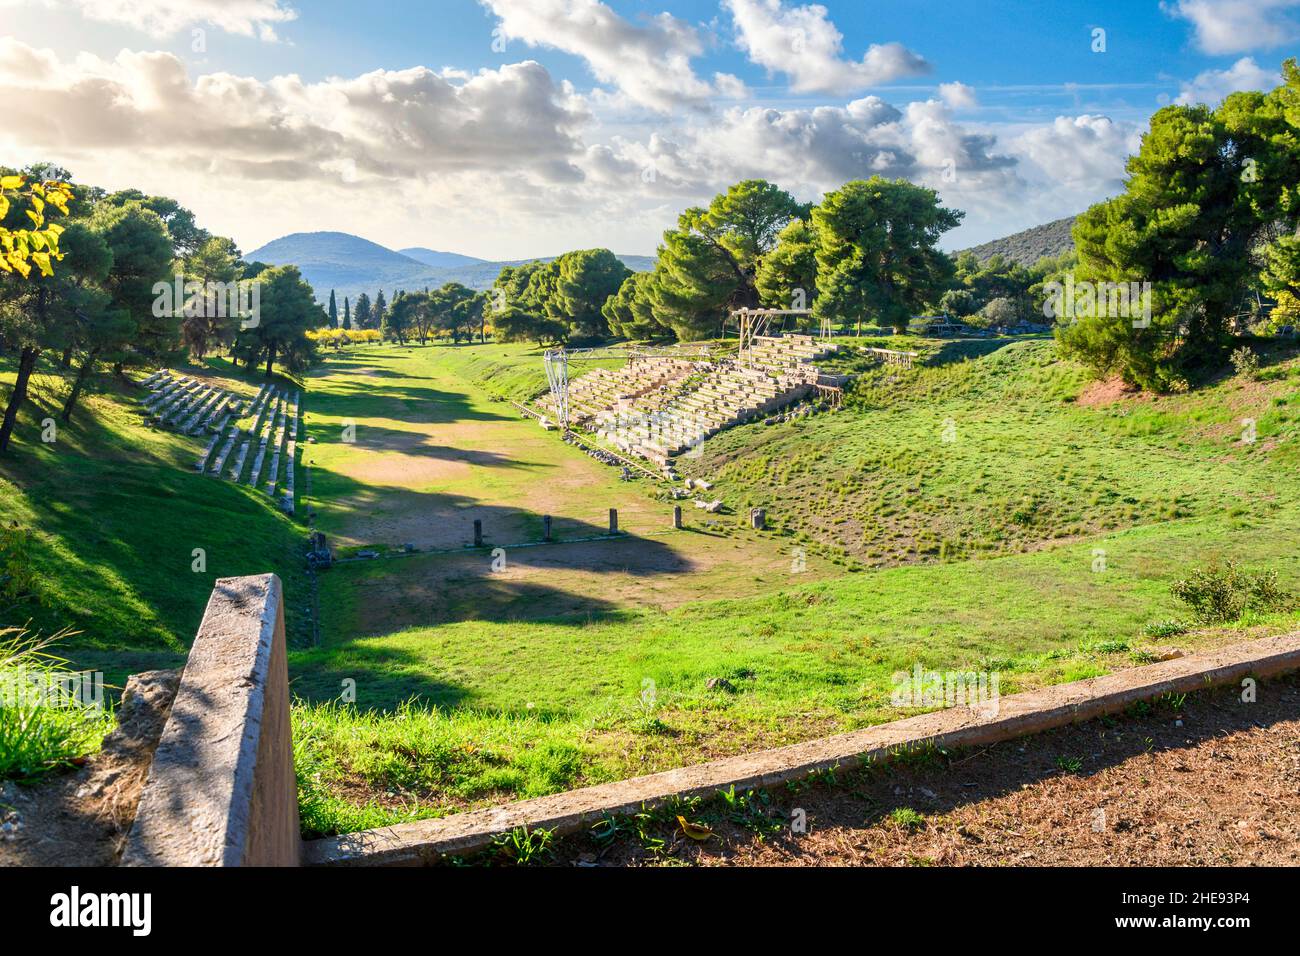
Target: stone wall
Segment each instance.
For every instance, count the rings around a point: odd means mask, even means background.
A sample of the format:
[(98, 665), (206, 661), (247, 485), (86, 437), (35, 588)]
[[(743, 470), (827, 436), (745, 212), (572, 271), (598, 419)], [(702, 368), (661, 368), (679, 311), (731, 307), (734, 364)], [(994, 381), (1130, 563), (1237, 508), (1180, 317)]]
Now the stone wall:
[(293, 765), (282, 586), (275, 575), (218, 580), (186, 663), (177, 697), (157, 748), (122, 859), (123, 866), (297, 866), (301, 853), (296, 783)]

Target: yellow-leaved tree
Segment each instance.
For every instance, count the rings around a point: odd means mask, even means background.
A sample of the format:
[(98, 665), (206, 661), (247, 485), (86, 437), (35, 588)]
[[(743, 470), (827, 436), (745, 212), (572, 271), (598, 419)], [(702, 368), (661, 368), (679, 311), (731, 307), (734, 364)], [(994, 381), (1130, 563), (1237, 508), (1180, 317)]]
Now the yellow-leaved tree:
[[(53, 276), (53, 262), (62, 258), (59, 248), (59, 239), (64, 227), (46, 220), (46, 209), (51, 206), (67, 216), (72, 193), (69, 184), (53, 181), (28, 183), (25, 176), (15, 174), (0, 176), (0, 272), (16, 273), (26, 280), (34, 266), (42, 275)], [(32, 224), (30, 228), (10, 229), (3, 224), (12, 206), (11, 197), (26, 204), (25, 214)]]

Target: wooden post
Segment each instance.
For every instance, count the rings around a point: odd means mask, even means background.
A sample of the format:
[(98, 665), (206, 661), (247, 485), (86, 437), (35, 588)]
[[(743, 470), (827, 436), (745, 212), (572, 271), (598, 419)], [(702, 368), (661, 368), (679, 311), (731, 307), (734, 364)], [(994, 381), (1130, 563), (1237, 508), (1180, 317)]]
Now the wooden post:
[(543, 518), (544, 537), (543, 540), (549, 543), (552, 539), (552, 517), (546, 514)]
[(474, 527), (474, 547), (481, 547), (483, 544), (482, 523), (481, 519), (475, 519), (473, 523)]
[(618, 534), (618, 514), (617, 509), (611, 508), (609, 511), (609, 534), (614, 535)]
[(673, 528), (680, 531), (683, 527), (683, 512), (682, 507), (680, 505), (674, 506), (673, 513)]

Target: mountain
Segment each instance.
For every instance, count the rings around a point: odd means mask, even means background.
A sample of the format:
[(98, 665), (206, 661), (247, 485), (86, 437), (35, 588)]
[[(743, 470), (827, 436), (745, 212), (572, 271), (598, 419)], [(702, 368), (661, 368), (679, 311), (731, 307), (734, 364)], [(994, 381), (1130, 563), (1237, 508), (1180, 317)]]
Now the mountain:
[(449, 268), (483, 263), (485, 260), (450, 252), (437, 251), (420, 247), (412, 247), (398, 250), (399, 254), (406, 256), (434, 268)]
[[(411, 290), (438, 287), (448, 282), (457, 282), (476, 290), (489, 289), (503, 267), (520, 265), (531, 260), (491, 262), (468, 256), (416, 247), (394, 251), (359, 237), (340, 232), (292, 233), (245, 255), (245, 261), (258, 261), (273, 265), (295, 264), (313, 287), (319, 300), (324, 301), (332, 288), (340, 301), (345, 297), (354, 301), (362, 291), (373, 297), (381, 288), (390, 299), (396, 289)], [(632, 271), (647, 271), (654, 267), (655, 257), (620, 254), (619, 259)], [(540, 257), (540, 261), (548, 262), (557, 257)]]
[(245, 261), (257, 261), (273, 265), (295, 264), (312, 285), (321, 299), (327, 298), (330, 289), (336, 289), (341, 297), (345, 290), (383, 287), (390, 288), (396, 283), (404, 282), (411, 275), (429, 271), (428, 267), (421, 262), (354, 235), (336, 232), (298, 233), (283, 237), (245, 255)]
[(1029, 267), (1043, 257), (1056, 257), (1075, 248), (1074, 240), (1071, 233), (1076, 217), (1067, 217), (964, 250), (973, 253), (981, 263), (1000, 253), (1004, 258)]

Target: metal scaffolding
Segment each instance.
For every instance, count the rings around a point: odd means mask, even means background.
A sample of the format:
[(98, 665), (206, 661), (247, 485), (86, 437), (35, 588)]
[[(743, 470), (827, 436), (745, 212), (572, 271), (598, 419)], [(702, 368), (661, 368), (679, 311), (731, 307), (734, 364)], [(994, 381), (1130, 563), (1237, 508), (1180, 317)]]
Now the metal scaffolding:
[[(750, 352), (756, 339), (768, 334), (774, 319), (781, 319), (782, 323), (786, 317), (807, 317), (812, 315), (812, 311), (807, 309), (756, 309), (744, 308), (731, 313), (731, 319), (739, 333), (739, 361), (746, 366), (750, 364)], [(830, 325), (828, 319), (822, 318), (821, 338), (830, 338)]]
[(558, 418), (557, 424), (563, 433), (569, 433), (569, 366), (571, 362), (579, 364), (606, 359), (625, 359), (629, 361), (640, 359), (667, 358), (685, 361), (712, 361), (712, 350), (707, 346), (700, 346), (692, 350), (688, 345), (669, 348), (639, 347), (622, 348), (618, 347), (600, 347), (570, 350), (561, 347), (545, 351), (544, 362), (548, 383)]

